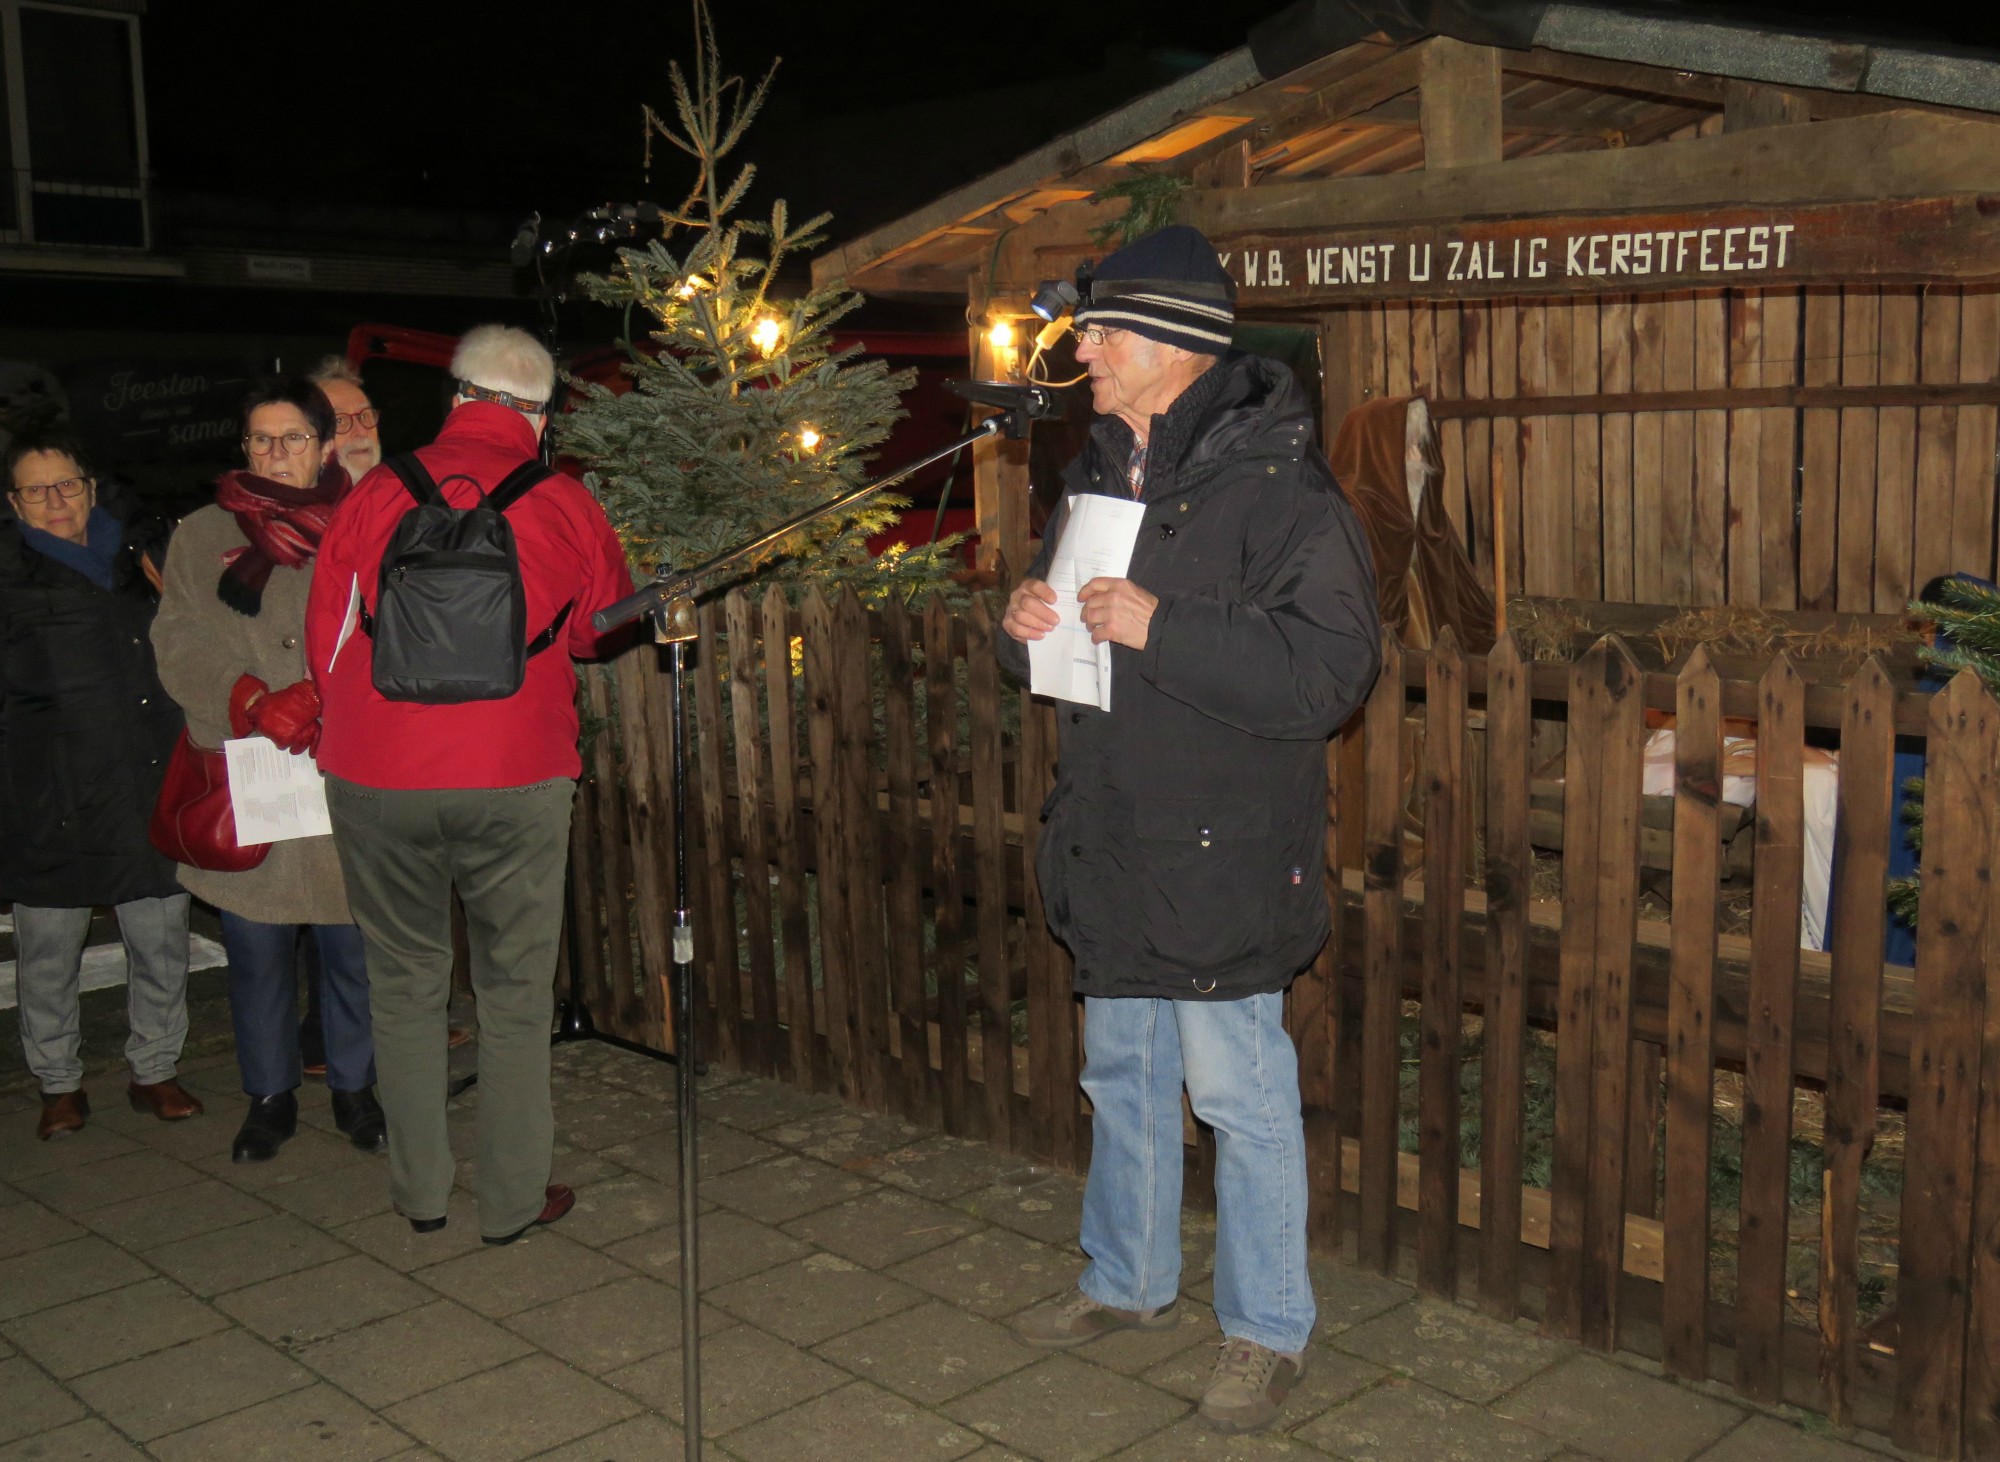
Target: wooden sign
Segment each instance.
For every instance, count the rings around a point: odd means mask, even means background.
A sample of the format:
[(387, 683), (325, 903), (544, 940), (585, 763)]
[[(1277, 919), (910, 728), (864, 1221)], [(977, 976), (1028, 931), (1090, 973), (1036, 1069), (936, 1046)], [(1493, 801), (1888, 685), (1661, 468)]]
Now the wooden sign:
[(1969, 196), (1802, 206), (1743, 207), (1664, 213), (1437, 222), (1399, 226), (1213, 236), (1220, 260), (1239, 287), (1239, 308), (1338, 303), (1352, 300), (1608, 293), (1837, 281), (1911, 282), (2000, 278), (2000, 196)]

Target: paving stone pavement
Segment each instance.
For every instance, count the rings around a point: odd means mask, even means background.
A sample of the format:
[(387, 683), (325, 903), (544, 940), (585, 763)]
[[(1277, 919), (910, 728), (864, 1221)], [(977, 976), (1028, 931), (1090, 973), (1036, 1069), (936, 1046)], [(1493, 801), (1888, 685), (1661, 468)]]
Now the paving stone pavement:
[[(557, 1176), (579, 1190), (573, 1214), (505, 1249), (481, 1246), (468, 1191), (454, 1193), (445, 1231), (418, 1237), (389, 1208), (384, 1167), (337, 1138), (321, 1088), (302, 1091), (303, 1130), (271, 1165), (235, 1167), (227, 1152), (242, 1107), (231, 1058), (210, 1053), (183, 1068), (210, 1113), (172, 1126), (125, 1111), (113, 1072), (92, 1078), (103, 1095), (89, 1129), (70, 1140), (36, 1142), (32, 1091), (0, 1088), (0, 1459), (370, 1459), (606, 1462), (683, 1456), (677, 1174), (671, 1070), (610, 1046), (577, 1043), (556, 1051)], [(1013, 1342), (1008, 1317), (1074, 1283), (1081, 1184), (1075, 1178), (768, 1081), (716, 1076), (703, 1085), (703, 1416), (707, 1456), (726, 1462), (856, 1462), (1144, 1459), (1344, 1459), (1348, 1462), (1869, 1462), (1890, 1450), (1880, 1439), (1747, 1409), (1716, 1388), (1682, 1387), (1630, 1357), (1604, 1358), (1415, 1294), (1405, 1284), (1329, 1260), (1314, 1263), (1322, 1319), (1303, 1379), (1274, 1432), (1240, 1439), (1207, 1432), (1193, 1415), (1219, 1337), (1205, 1299), (1213, 1220), (1188, 1215), (1188, 1299), (1177, 1329), (1109, 1337), (1079, 1352), (1049, 1356)], [(453, 1140), (467, 1153), (476, 1091), (453, 1104)]]

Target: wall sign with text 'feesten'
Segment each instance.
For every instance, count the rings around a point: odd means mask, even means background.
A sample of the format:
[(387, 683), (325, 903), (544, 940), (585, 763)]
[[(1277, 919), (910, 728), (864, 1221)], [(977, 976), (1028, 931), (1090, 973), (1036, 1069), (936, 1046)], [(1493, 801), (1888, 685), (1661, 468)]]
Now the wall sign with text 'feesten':
[(1842, 280), (1917, 281), (2000, 277), (2000, 199), (1983, 196), (1775, 208), (1739, 208), (1658, 214), (1452, 222), (1322, 232), (1290, 230), (1281, 236), (1215, 234), (1219, 261), (1239, 285), (1242, 306), (1372, 299), (1641, 292), (1692, 287), (1749, 287)]

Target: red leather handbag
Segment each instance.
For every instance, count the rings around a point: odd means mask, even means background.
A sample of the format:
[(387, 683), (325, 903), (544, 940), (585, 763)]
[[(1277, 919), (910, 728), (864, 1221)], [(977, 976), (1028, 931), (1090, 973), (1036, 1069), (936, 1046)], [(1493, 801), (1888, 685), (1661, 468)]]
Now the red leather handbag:
[(154, 847), (177, 862), (205, 870), (223, 872), (244, 872), (261, 864), (270, 850), (270, 843), (241, 846), (237, 843), (224, 752), (197, 746), (184, 728), (170, 757), (149, 826), (149, 838)]

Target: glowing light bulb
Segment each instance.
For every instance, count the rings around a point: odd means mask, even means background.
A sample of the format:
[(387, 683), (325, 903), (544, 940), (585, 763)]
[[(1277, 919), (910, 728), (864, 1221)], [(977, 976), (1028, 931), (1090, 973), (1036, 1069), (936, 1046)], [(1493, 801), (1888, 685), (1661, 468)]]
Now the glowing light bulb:
[(995, 350), (1003, 352), (1012, 350), (1016, 342), (1016, 335), (1012, 324), (1004, 318), (995, 322), (990, 328), (987, 334), (988, 341)]
[(800, 427), (798, 439), (803, 449), (809, 453), (816, 451), (822, 440), (821, 434), (810, 425)]
[(691, 298), (698, 290), (708, 287), (708, 282), (700, 274), (694, 274), (687, 277), (675, 292), (677, 298), (684, 300)]
[(779, 321), (772, 317), (764, 317), (757, 322), (751, 332), (753, 341), (762, 355), (768, 356), (775, 352), (782, 337), (782, 327)]

